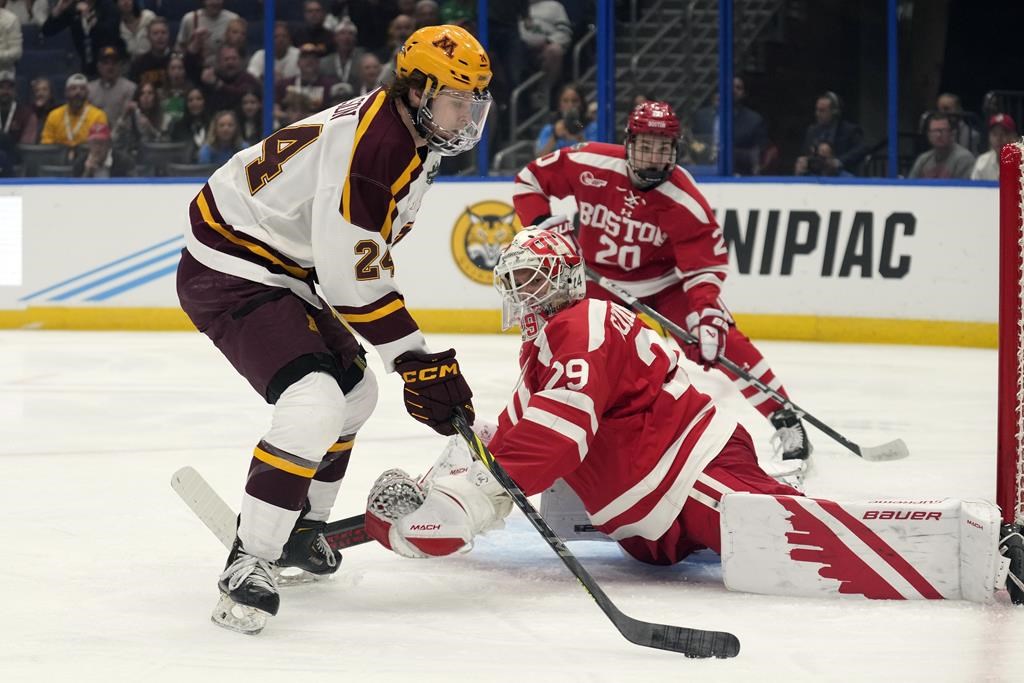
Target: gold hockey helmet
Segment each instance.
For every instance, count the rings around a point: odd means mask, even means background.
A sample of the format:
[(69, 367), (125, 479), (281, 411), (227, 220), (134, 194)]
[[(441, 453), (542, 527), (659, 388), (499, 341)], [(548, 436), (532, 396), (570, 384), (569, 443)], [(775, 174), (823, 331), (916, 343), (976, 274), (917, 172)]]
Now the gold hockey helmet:
[(481, 139), (491, 103), (491, 96), (487, 89), (492, 75), (489, 58), (479, 42), (467, 30), (451, 25), (423, 27), (411, 35), (396, 56), (396, 73), (399, 78), (422, 74), (426, 79), (414, 120), (415, 125), (431, 149), (445, 156), (453, 156), (473, 148)]

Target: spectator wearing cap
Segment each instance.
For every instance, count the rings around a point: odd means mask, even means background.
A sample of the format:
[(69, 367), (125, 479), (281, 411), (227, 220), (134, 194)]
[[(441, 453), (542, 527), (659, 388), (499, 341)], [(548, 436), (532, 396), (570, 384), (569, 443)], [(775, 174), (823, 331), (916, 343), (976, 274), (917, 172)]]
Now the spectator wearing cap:
[(214, 66), (218, 57), (218, 52), (223, 43), (228, 24), (234, 19), (240, 18), (235, 13), (224, 9), (224, 0), (200, 0), (201, 8), (186, 13), (182, 19), (177, 38), (177, 44), (182, 49), (189, 49), (201, 56), (206, 67)]
[(90, 103), (102, 109), (107, 115), (109, 121), (114, 122), (119, 121), (128, 102), (132, 100), (137, 88), (136, 84), (121, 75), (121, 54), (116, 47), (109, 46), (101, 49), (97, 66), (99, 76), (88, 83), (88, 96)]
[(82, 71), (88, 77), (95, 77), (97, 73), (97, 59), (100, 49), (109, 45), (124, 51), (124, 42), (120, 35), (120, 16), (112, 0), (57, 0), (49, 16), (41, 28), (41, 33), (45, 36), (55, 35), (66, 29), (70, 29), (73, 43), (80, 58)]
[(17, 60), (22, 57), (23, 44), (21, 24), (16, 15), (5, 7), (7, 0), (0, 0), (0, 70), (12, 70)]
[(346, 17), (337, 24), (334, 31), (334, 52), (321, 60), (320, 65), (321, 73), (335, 80), (337, 84), (333, 92), (334, 99), (341, 100), (351, 97), (356, 93), (360, 82), (358, 64), (365, 50), (356, 46), (358, 31), (356, 25)]
[(231, 111), (219, 111), (213, 118), (209, 127), (205, 143), (200, 149), (198, 155), (198, 163), (222, 165), (243, 148), (241, 132), (235, 113)]
[(30, 25), (41, 26), (45, 21), (50, 11), (50, 5), (48, 0), (7, 0), (6, 8), (15, 14), (18, 18), (21, 26), (26, 26)]
[(244, 92), (261, 89), (261, 83), (245, 70), (241, 56), (236, 48), (224, 44), (218, 51), (218, 59), (216, 68), (205, 68), (200, 79), (210, 111), (233, 110), (238, 107)]
[(1017, 128), (1014, 119), (1006, 113), (997, 113), (988, 119), (988, 138), (990, 150), (980, 155), (977, 159), (969, 177), (973, 180), (999, 180), (999, 156), (1003, 146), (1014, 142), (1017, 138)]
[(140, 86), (145, 83), (152, 83), (159, 89), (165, 86), (167, 66), (170, 60), (170, 36), (169, 25), (165, 19), (158, 17), (148, 24), (147, 38), (149, 50), (132, 58), (130, 65), (128, 78)]
[(940, 179), (969, 179), (975, 160), (971, 153), (955, 141), (953, 124), (954, 120), (950, 115), (942, 112), (932, 113), (927, 122), (927, 137), (932, 149), (916, 157), (908, 178)]
[(120, 17), (120, 35), (126, 46), (126, 54), (131, 58), (147, 53), (150, 49), (148, 30), (151, 23), (157, 18), (155, 13), (151, 10), (142, 8), (139, 0), (117, 0), (117, 6)]
[[(274, 53), (274, 70), (275, 82), (279, 82), (284, 79), (296, 77), (299, 73), (298, 65), (299, 49), (292, 45), (291, 33), (286, 21), (275, 22), (273, 37)], [(254, 78), (263, 79), (265, 54), (262, 48), (254, 53), (248, 64), (247, 70)]]
[(18, 161), (17, 148), (18, 143), (34, 143), (37, 135), (38, 121), (30, 106), (19, 105), (16, 99), (15, 73), (11, 71), (0, 71), (0, 170), (0, 175), (11, 175), (12, 165)]
[(324, 3), (320, 0), (306, 0), (303, 4), (303, 10), (304, 24), (294, 32), (292, 37), (294, 45), (300, 47), (309, 44), (315, 45), (321, 58), (334, 50), (334, 41), (331, 31), (324, 25), (327, 15)]
[(86, 142), (86, 153), (78, 155), (72, 165), (74, 177), (97, 178), (124, 177), (128, 175), (129, 167), (125, 162), (112, 152), (112, 142), (110, 128), (106, 123), (95, 123), (89, 129)]
[(336, 82), (333, 78), (323, 75), (320, 71), (320, 50), (315, 44), (304, 44), (300, 49), (298, 64), (300, 73), (297, 77), (279, 82), (276, 86), (275, 101), (278, 107), (275, 112), (275, 116), (281, 117), (281, 108), (286, 97), (290, 94), (298, 92), (305, 95), (314, 111), (319, 110), (331, 103), (331, 92)]
[(108, 125), (108, 117), (104, 111), (88, 102), (88, 81), (84, 74), (76, 73), (67, 78), (65, 86), (65, 98), (67, 103), (52, 110), (46, 118), (40, 138), (41, 144), (54, 144), (63, 145), (73, 149), (87, 142), (90, 130), (97, 124)]

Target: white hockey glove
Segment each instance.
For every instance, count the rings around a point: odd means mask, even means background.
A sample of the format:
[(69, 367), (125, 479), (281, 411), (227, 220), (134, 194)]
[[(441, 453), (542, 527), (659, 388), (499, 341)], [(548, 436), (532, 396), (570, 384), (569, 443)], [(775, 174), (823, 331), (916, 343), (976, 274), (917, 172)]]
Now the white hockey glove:
[(713, 366), (725, 351), (728, 326), (724, 311), (714, 308), (706, 308), (698, 312), (692, 312), (688, 314), (685, 321), (690, 333), (697, 338), (697, 354), (687, 354), (691, 359), (707, 368)]
[(382, 474), (373, 485), (367, 501), (366, 528), (369, 535), (386, 547), (403, 556), (413, 558), (437, 557), (470, 550), (474, 535), (505, 526), (502, 519), (510, 513), (512, 501), (483, 465), (473, 461), (461, 437), (453, 437), (438, 462), (418, 482), (401, 470), (389, 470)]
[(548, 230), (565, 235), (574, 235), (575, 229), (572, 221), (567, 215), (560, 215), (551, 216), (535, 226), (539, 230)]

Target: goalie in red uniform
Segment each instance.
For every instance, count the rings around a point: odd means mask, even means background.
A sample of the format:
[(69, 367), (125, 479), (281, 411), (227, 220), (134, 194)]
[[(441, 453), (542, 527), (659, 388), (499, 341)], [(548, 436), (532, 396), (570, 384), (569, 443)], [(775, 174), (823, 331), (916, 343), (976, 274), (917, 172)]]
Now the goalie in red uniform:
[[(561, 477), (581, 499), (591, 522), (638, 561), (671, 565), (703, 546), (721, 554), (725, 584), (732, 590), (781, 595), (819, 596), (842, 595), (889, 599), (945, 598), (991, 601), (997, 589), (1007, 586), (1014, 602), (1024, 602), (1024, 546), (1019, 527), (1000, 524), (999, 508), (986, 501), (874, 499), (860, 504), (807, 498), (761, 471), (748, 433), (691, 384), (678, 353), (628, 310), (608, 301), (585, 298), (584, 264), (568, 236), (528, 228), (516, 236), (495, 267), (495, 282), (503, 297), (503, 322), (522, 328), (521, 377), (496, 427), (475, 427), (500, 463), (528, 496), (541, 492)], [(455, 436), (439, 461), (426, 475), (416, 480), (399, 470), (388, 470), (377, 480), (368, 499), (366, 530), (385, 546), (407, 557), (443, 556), (466, 548), (476, 534), (501, 526), (512, 501), (481, 463), (473, 461), (459, 438)]]
[[(564, 216), (551, 216), (550, 198), (576, 197), (580, 225), (577, 236), (584, 258), (592, 268), (697, 337), (700, 344), (686, 350), (689, 357), (709, 368), (723, 354), (785, 397), (787, 393), (757, 348), (738, 330), (719, 293), (727, 274), (728, 254), (722, 230), (691, 176), (675, 164), (681, 125), (668, 103), (649, 101), (636, 106), (627, 121), (625, 146), (601, 143), (585, 143), (553, 152), (528, 164), (515, 178), (514, 205), (522, 225), (572, 233), (574, 225)], [(774, 440), (783, 460), (806, 460), (812, 450), (799, 415), (723, 368), (744, 396), (777, 429)], [(614, 297), (594, 282), (587, 286), (587, 296), (609, 299)]]

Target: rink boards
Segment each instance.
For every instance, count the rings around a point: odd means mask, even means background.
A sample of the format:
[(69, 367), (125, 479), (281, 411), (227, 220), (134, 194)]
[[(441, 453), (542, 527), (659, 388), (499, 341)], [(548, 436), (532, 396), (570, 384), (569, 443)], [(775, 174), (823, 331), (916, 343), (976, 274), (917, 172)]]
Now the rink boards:
[[(725, 300), (749, 335), (761, 338), (995, 346), (997, 310), (997, 190), (993, 184), (906, 185), (853, 183), (731, 182), (701, 183), (729, 243), (731, 274), (724, 290)], [(183, 240), (188, 203), (202, 185), (198, 182), (33, 183), (0, 185), (0, 326), (78, 329), (189, 329), (189, 323), (177, 308), (174, 273)], [(499, 302), (489, 280), (497, 253), (519, 228), (512, 211), (512, 182), (440, 181), (428, 192), (414, 230), (394, 251), (399, 281), (409, 306), (427, 332), (493, 332), (499, 330)], [(614, 216), (599, 222), (609, 232), (637, 229)], [(575, 210), (570, 200), (559, 208)]]

